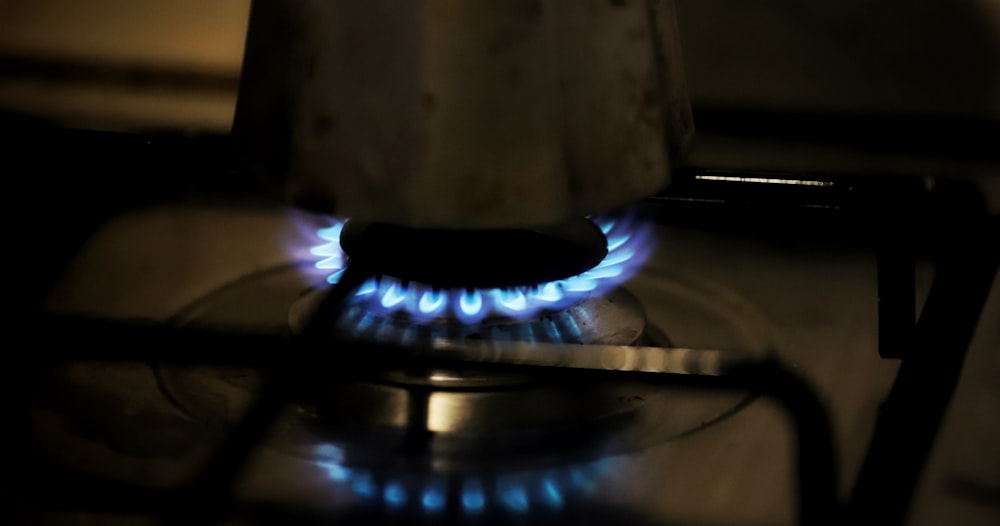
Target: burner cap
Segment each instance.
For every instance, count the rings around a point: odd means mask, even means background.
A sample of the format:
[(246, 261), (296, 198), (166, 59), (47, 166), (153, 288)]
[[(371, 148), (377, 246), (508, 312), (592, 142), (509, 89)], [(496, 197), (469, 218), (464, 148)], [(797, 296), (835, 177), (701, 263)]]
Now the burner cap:
[(600, 229), (589, 220), (582, 218), (559, 226), (534, 229), (477, 230), (416, 229), (392, 225), (351, 221), (345, 225), (341, 240), (342, 249), (355, 262), (365, 265), (377, 274), (443, 288), (511, 288), (535, 285), (576, 276), (598, 265), (607, 254), (607, 241)]

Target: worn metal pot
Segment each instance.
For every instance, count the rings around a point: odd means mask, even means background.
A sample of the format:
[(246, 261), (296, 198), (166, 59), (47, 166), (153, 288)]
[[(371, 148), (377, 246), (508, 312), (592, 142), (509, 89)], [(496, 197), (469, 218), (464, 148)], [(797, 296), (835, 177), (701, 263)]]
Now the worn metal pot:
[(560, 223), (568, 218), (611, 209), (657, 191), (668, 183), (671, 168), (684, 153), (693, 132), (672, 0), (254, 0), (234, 132), (248, 170), (266, 180), (296, 205), (346, 216), (413, 227), (458, 228), (510, 228)]

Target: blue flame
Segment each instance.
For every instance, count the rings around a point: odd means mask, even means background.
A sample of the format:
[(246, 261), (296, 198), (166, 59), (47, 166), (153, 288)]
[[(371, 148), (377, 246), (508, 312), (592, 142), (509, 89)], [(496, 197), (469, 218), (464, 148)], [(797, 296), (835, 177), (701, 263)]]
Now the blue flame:
[(542, 480), (542, 495), (544, 500), (550, 507), (559, 508), (563, 505), (563, 498), (562, 493), (557, 484), (552, 478), (547, 478)]
[[(412, 319), (419, 322), (449, 314), (467, 324), (475, 324), (490, 316), (501, 316), (518, 319), (529, 318), (545, 310), (557, 310), (576, 303), (590, 294), (602, 294), (625, 281), (644, 263), (650, 251), (647, 243), (651, 226), (635, 221), (631, 216), (590, 218), (607, 237), (608, 252), (605, 258), (595, 267), (576, 276), (535, 286), (509, 289), (457, 290), (440, 290), (428, 285), (410, 282), (405, 283), (395, 278), (385, 276), (365, 282), (356, 293), (356, 300), (365, 303), (369, 311), (378, 314), (405, 312)], [(347, 220), (333, 219), (330, 227), (321, 229), (316, 233), (324, 242), (312, 248), (311, 253), (320, 259), (314, 264), (316, 268), (327, 273), (326, 281), (335, 285), (340, 279), (348, 260), (340, 245), (340, 237)]]
[(498, 495), (501, 503), (509, 510), (516, 513), (526, 513), (529, 509), (529, 498), (524, 484), (516, 481), (503, 479), (498, 481)]
[(422, 506), (424, 510), (433, 513), (439, 512), (443, 510), (447, 502), (445, 493), (446, 489), (445, 483), (442, 479), (441, 481), (433, 481), (424, 488), (422, 499)]
[(465, 481), (461, 490), (462, 508), (466, 513), (475, 514), (481, 512), (485, 507), (486, 499), (482, 483), (478, 478), (472, 478)]
[(407, 492), (403, 485), (399, 482), (391, 482), (386, 485), (383, 493), (385, 503), (391, 508), (397, 508), (405, 506), (407, 499)]
[(599, 479), (614, 471), (616, 459), (610, 457), (580, 464), (542, 470), (530, 470), (479, 476), (407, 475), (381, 477), (382, 483), (378, 483), (370, 470), (348, 468), (343, 463), (343, 455), (339, 448), (330, 451), (330, 444), (315, 449), (320, 460), (315, 462), (334, 483), (343, 485), (361, 500), (395, 510), (416, 508), (429, 515), (451, 509), (473, 517), (488, 511), (498, 510), (514, 515), (522, 515), (533, 510), (558, 510), (563, 508), (569, 499), (586, 495), (596, 490)]

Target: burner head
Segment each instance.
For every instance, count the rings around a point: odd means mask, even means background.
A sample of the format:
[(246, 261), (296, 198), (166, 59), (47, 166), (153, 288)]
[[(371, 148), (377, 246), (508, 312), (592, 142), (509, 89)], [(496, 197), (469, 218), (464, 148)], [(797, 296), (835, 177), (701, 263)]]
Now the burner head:
[(607, 241), (602, 231), (589, 220), (582, 218), (562, 225), (535, 229), (471, 230), (418, 229), (384, 224), (374, 224), (350, 221), (345, 225), (340, 241), (344, 252), (357, 264), (362, 264), (379, 275), (392, 277), (405, 282), (415, 282), (441, 288), (507, 288), (533, 286), (578, 275), (597, 266), (607, 255)]

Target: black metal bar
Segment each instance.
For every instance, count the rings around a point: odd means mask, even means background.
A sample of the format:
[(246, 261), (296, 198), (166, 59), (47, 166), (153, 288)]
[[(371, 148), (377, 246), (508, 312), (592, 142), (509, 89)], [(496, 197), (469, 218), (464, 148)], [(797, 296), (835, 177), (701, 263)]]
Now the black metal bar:
[(838, 490), (835, 448), (833, 442), (833, 435), (825, 407), (812, 389), (799, 377), (774, 362), (751, 366), (746, 373), (754, 385), (756, 391), (771, 398), (786, 410), (794, 427), (798, 446), (797, 457), (798, 496), (799, 500), (798, 519), (799, 525), (831, 525), (839, 523), (841, 516), (841, 508), (838, 502)]
[[(164, 514), (168, 524), (202, 524), (209, 525), (221, 523), (229, 512), (233, 501), (232, 489), (241, 474), (247, 469), (251, 456), (265, 439), (283, 406), (287, 403), (285, 379), (282, 371), (275, 371), (274, 376), (263, 382), (255, 400), (244, 416), (229, 432), (225, 441), (187, 487), (182, 490), (178, 500), (184, 505), (168, 507)], [(190, 513), (191, 509), (200, 510), (196, 513)]]
[[(14, 494), (19, 498), (19, 504), (29, 511), (70, 511), (100, 513), (133, 514), (164, 514), (181, 502), (181, 493), (176, 490), (155, 489), (134, 484), (113, 481), (101, 478), (71, 473), (64, 469), (49, 467), (40, 462), (34, 465), (35, 471), (17, 487)], [(26, 519), (26, 524), (35, 522)]]
[(1000, 263), (1000, 228), (996, 217), (987, 218), (970, 193), (970, 199), (957, 201), (946, 211), (954, 220), (945, 231), (937, 255), (936, 275), (916, 328), (916, 336), (901, 365), (889, 396), (882, 405), (871, 442), (851, 497), (850, 512), (853, 520), (882, 525), (901, 525), (906, 518), (915, 488), (959, 378), (967, 351)]
[[(659, 193), (649, 197), (647, 201), (676, 203), (687, 201), (694, 203), (699, 207), (711, 209), (713, 204), (725, 206), (736, 212), (745, 212), (745, 207), (776, 208), (786, 214), (791, 210), (821, 210), (844, 211), (852, 210), (868, 188), (853, 183), (863, 178), (818, 173), (812, 174), (766, 171), (725, 170), (696, 166), (682, 166), (672, 174), (671, 185)], [(886, 178), (873, 176), (881, 180)]]
[(860, 207), (862, 216), (873, 236), (877, 267), (878, 321), (878, 352), (882, 358), (903, 358), (912, 343), (916, 326), (916, 276), (917, 236), (925, 236), (936, 227), (932, 224), (926, 224), (919, 211), (934, 210), (926, 183), (918, 178), (910, 178), (911, 185), (897, 188), (885, 185), (877, 185), (866, 187)]
[[(40, 313), (26, 318), (21, 328), (33, 335), (42, 351), (23, 356), (24, 362), (57, 363), (67, 361), (149, 362), (165, 365), (242, 365), (250, 367), (271, 367), (294, 362), (292, 354), (280, 351), (294, 347), (292, 338), (280, 335), (245, 332), (223, 332), (197, 327), (178, 327), (123, 320), (98, 319)], [(100, 342), (99, 346), (84, 347), (79, 344), (86, 341)], [(72, 341), (67, 341), (67, 335), (72, 335)]]
[(883, 231), (883, 240), (876, 249), (877, 267), (878, 323), (878, 353), (883, 358), (904, 358), (912, 343), (916, 327), (916, 257), (913, 245), (901, 229)]
[(742, 139), (748, 143), (785, 144), (790, 149), (803, 144), (892, 155), (915, 155), (967, 161), (973, 160), (992, 161), (1000, 160), (1000, 151), (996, 146), (1000, 141), (1000, 122), (984, 113), (973, 116), (922, 115), (908, 114), (835, 111), (813, 111), (762, 109), (701, 105), (694, 108), (694, 120), (700, 132)]
[[(239, 477), (247, 468), (252, 454), (265, 439), (283, 406), (291, 400), (292, 386), (298, 380), (295, 367), (282, 366), (271, 369), (269, 377), (265, 379), (255, 400), (244, 416), (229, 433), (224, 443), (185, 490), (183, 498), (194, 508), (201, 510), (192, 517), (183, 511), (183, 507), (174, 508), (167, 516), (168, 522), (176, 524), (214, 524), (220, 522), (228, 514), (233, 502), (232, 489)], [(347, 300), (369, 276), (363, 269), (352, 265), (345, 272), (341, 281), (330, 289), (305, 327), (302, 338), (317, 340), (325, 339), (331, 331), (326, 325), (329, 321), (338, 319)], [(278, 349), (268, 349), (274, 352)]]

